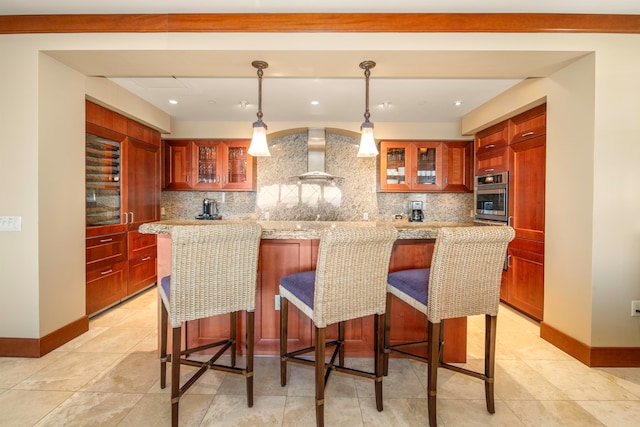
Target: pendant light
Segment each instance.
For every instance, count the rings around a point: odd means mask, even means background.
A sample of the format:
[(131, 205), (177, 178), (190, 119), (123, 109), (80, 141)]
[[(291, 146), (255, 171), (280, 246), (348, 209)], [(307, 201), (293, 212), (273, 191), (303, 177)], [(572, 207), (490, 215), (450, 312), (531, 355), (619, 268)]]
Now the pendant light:
[(370, 60), (368, 61), (364, 61), (359, 64), (360, 68), (365, 70), (364, 74), (366, 81), (366, 106), (364, 116), (365, 120), (361, 126), (361, 138), (360, 145), (357, 157), (374, 157), (378, 155), (378, 149), (377, 149), (373, 133), (373, 123), (369, 121), (370, 116), (369, 109), (369, 85), (370, 69), (375, 67), (376, 63)]
[(263, 61), (253, 61), (252, 66), (257, 69), (258, 83), (258, 109), (257, 116), (258, 120), (253, 123), (253, 133), (251, 143), (247, 153), (252, 156), (270, 156), (266, 136), (267, 130), (267, 126), (262, 120), (263, 113), (262, 112), (262, 83), (263, 69), (268, 68), (268, 63)]

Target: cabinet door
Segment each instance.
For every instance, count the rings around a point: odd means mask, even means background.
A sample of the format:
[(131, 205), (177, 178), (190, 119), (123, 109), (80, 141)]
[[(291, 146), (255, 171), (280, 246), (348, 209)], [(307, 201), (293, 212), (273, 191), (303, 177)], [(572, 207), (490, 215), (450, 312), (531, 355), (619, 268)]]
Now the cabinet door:
[(476, 174), (481, 175), (492, 174), (509, 170), (509, 151), (508, 147), (499, 148), (499, 149), (476, 153), (475, 164), (476, 162)]
[(380, 163), (380, 188), (384, 191), (409, 191), (411, 182), (411, 173), (410, 150), (411, 144), (407, 142), (395, 141), (383, 141), (380, 146), (381, 150)]
[(223, 171), (224, 175), (222, 179), (222, 188), (233, 190), (253, 190), (255, 181), (254, 172), (254, 158), (247, 153), (251, 141), (246, 141), (226, 141), (223, 143), (225, 148), (223, 152), (224, 156), (221, 170)]
[(510, 128), (510, 144), (516, 143), (541, 136), (546, 134), (546, 104), (544, 104), (514, 117), (509, 120)]
[(452, 192), (473, 192), (473, 169), (472, 154), (473, 144), (469, 141), (459, 141), (455, 142), (443, 142), (443, 162), (444, 166), (443, 179), (443, 191)]
[(509, 131), (508, 122), (504, 121), (492, 126), (477, 133), (475, 139), (475, 150), (476, 154), (480, 154), (489, 151), (506, 147), (508, 144)]
[(180, 190), (191, 189), (191, 156), (192, 150), (191, 145), (191, 141), (177, 140), (165, 141), (164, 146), (165, 153), (164, 154), (165, 162), (164, 169), (166, 190)]
[(516, 238), (511, 243), (508, 251), (509, 257), (508, 278), (507, 282), (508, 290), (507, 302), (511, 305), (538, 320), (542, 320), (543, 316), (544, 298), (544, 265), (543, 244), (540, 242), (534, 242)]
[(125, 145), (126, 167), (126, 181), (123, 183), (126, 189), (125, 209), (126, 221), (132, 230), (136, 230), (142, 223), (160, 220), (161, 193), (160, 188), (160, 146), (140, 141), (129, 137)]
[(191, 164), (193, 165), (192, 176), (193, 188), (202, 189), (219, 189), (222, 181), (222, 170), (220, 167), (223, 157), (222, 148), (218, 142), (210, 140), (193, 141), (193, 148)]
[(442, 190), (443, 177), (442, 142), (421, 142), (412, 144), (411, 160), (412, 164), (411, 172), (412, 174), (411, 189), (415, 191), (437, 191)]
[(540, 241), (544, 241), (545, 207), (545, 166), (546, 160), (545, 135), (512, 145), (510, 145), (511, 157), (509, 197), (509, 207), (510, 225), (516, 230), (516, 237)]
[(92, 315), (120, 301), (126, 294), (127, 272), (127, 262), (124, 261), (98, 270), (87, 272), (86, 277), (86, 315)]
[(128, 260), (128, 275), (126, 296), (129, 296), (134, 294), (157, 282), (156, 281), (156, 256), (155, 253)]

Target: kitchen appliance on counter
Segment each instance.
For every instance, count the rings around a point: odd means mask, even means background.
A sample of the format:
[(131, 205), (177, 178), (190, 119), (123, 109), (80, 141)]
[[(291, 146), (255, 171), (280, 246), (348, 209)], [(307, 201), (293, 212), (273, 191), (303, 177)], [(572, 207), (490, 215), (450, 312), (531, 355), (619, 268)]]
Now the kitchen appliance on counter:
[(411, 210), (409, 220), (411, 222), (422, 222), (424, 219), (424, 215), (422, 210), (423, 206), (422, 202), (420, 201), (412, 201), (410, 202)]
[(202, 208), (202, 213), (196, 217), (196, 219), (205, 220), (218, 220), (222, 219), (221, 214), (220, 216), (218, 210), (216, 201), (212, 199), (204, 198)]
[(474, 222), (491, 222), (508, 223), (508, 171), (495, 174), (479, 176), (475, 176), (474, 195)]

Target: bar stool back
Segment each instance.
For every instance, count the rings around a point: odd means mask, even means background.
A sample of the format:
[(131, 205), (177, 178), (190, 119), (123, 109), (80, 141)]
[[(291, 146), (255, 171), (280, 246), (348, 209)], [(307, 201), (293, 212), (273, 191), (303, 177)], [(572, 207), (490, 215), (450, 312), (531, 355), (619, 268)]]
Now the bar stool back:
[[(514, 237), (514, 230), (509, 226), (446, 227), (439, 229), (430, 268), (397, 271), (388, 275), (387, 313), (385, 329), (384, 372), (388, 372), (388, 361), (390, 352), (394, 351), (428, 363), (428, 409), (430, 427), (436, 427), (437, 368), (442, 367), (483, 380), (485, 384), (485, 395), (488, 412), (494, 413), (494, 379), (496, 324), (499, 305), (501, 277), (508, 244)], [(471, 316), (485, 314), (485, 368), (483, 374), (442, 362), (443, 345), (442, 332), (443, 322), (447, 319)], [(393, 295), (427, 315), (427, 342), (390, 345), (391, 300)], [(410, 353), (406, 349), (427, 344), (427, 358)]]
[[(324, 229), (320, 242), (316, 270), (294, 274), (281, 278), (279, 290), (281, 296), (280, 329), (281, 385), (286, 385), (287, 361), (315, 365), (316, 403), (316, 422), (318, 426), (324, 426), (324, 391), (330, 372), (334, 370), (374, 379), (377, 410), (382, 411), (382, 361), (385, 303), (388, 271), (392, 248), (398, 234), (394, 227), (393, 226), (351, 227), (342, 226)], [(374, 373), (344, 367), (344, 321), (374, 314)], [(313, 321), (315, 332), (315, 346), (287, 353), (288, 307), (289, 301)], [(338, 339), (330, 342), (325, 342), (325, 327), (338, 322)], [(336, 345), (329, 363), (325, 364), (325, 347)], [(303, 359), (300, 355), (315, 351), (315, 360)], [(335, 365), (337, 355), (340, 361)]]
[[(158, 289), (162, 302), (160, 328), (161, 388), (166, 388), (166, 363), (171, 361), (171, 386), (172, 426), (178, 426), (179, 399), (208, 368), (244, 375), (246, 379), (248, 407), (253, 406), (253, 351), (257, 277), (258, 253), (262, 230), (259, 224), (240, 224), (220, 223), (214, 225), (176, 226), (171, 230), (172, 252), (171, 276), (164, 277)], [(181, 350), (182, 326), (185, 322), (230, 313), (230, 338), (189, 349)], [(246, 311), (246, 368), (236, 368), (237, 311)], [(218, 351), (206, 361), (188, 359), (189, 354), (220, 346)], [(180, 368), (182, 364), (200, 368), (180, 387)], [(167, 356), (167, 318), (171, 320), (172, 334), (172, 353)], [(228, 348), (231, 354), (230, 364), (220, 364), (218, 360)]]

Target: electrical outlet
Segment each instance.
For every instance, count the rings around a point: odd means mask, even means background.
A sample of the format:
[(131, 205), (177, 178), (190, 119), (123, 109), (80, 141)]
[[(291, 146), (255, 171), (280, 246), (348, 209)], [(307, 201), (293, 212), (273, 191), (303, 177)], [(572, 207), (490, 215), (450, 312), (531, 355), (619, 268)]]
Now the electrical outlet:
[(275, 295), (275, 310), (278, 311), (280, 310), (280, 295)]
[(0, 216), (0, 231), (17, 232), (21, 231), (21, 216)]
[(368, 221), (369, 219), (369, 214), (366, 212), (364, 212), (363, 215), (363, 221)]
[(640, 300), (632, 300), (631, 303), (631, 316), (634, 317), (640, 317)]

